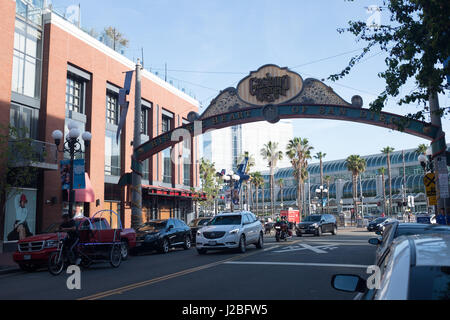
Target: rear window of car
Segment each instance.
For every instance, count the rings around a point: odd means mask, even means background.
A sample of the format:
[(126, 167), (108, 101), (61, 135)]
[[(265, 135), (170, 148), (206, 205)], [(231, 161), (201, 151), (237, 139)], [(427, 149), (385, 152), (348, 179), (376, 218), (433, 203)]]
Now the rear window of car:
[(411, 235), (423, 234), (438, 233), (442, 234), (440, 233), (450, 234), (450, 228), (449, 228), (445, 226), (436, 228), (437, 227), (428, 227), (428, 226), (423, 228), (413, 227), (405, 228), (400, 225), (397, 230), (395, 237)]
[(409, 295), (408, 299), (413, 300), (450, 300), (450, 266), (416, 266), (411, 269), (409, 288)]

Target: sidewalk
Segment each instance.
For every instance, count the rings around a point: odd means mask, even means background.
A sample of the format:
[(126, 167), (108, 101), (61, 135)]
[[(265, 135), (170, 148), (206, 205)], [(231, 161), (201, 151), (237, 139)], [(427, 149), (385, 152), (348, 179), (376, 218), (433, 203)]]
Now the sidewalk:
[(0, 275), (15, 272), (19, 272), (20, 270), (18, 264), (14, 262), (12, 256), (13, 252), (6, 252), (4, 253), (0, 253)]

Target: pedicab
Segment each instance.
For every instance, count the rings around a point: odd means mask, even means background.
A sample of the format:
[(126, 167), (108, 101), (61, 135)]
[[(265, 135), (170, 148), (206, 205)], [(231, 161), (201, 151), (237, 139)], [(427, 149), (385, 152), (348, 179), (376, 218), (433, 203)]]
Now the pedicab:
[[(84, 268), (88, 268), (92, 263), (102, 261), (109, 261), (110, 265), (115, 268), (120, 266), (122, 258), (121, 247), (121, 236), (122, 226), (119, 215), (112, 210), (100, 210), (91, 217), (87, 217), (78, 219), (76, 224), (79, 237), (79, 241), (75, 246), (73, 250), (77, 253), (78, 259), (75, 258), (75, 254), (65, 245), (65, 241), (66, 234), (58, 232), (58, 249), (50, 254), (48, 262), (48, 269), (51, 274), (55, 275), (59, 275), (64, 269), (70, 265), (78, 264)], [(108, 221), (101, 215), (107, 212), (114, 215), (117, 222), (117, 228), (112, 229)]]

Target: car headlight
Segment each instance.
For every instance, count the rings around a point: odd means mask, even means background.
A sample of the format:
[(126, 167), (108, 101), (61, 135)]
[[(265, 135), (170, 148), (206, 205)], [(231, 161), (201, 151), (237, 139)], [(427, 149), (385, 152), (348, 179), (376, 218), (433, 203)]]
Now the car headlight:
[(201, 236), (202, 235), (201, 231), (197, 231), (197, 236)]
[(50, 248), (57, 247), (58, 245), (58, 240), (47, 240), (45, 243), (45, 248)]
[(238, 227), (237, 229), (234, 229), (228, 232), (231, 234), (237, 234), (239, 231)]
[(316, 228), (317, 226), (318, 228), (318, 224), (316, 223), (312, 224), (312, 226)]

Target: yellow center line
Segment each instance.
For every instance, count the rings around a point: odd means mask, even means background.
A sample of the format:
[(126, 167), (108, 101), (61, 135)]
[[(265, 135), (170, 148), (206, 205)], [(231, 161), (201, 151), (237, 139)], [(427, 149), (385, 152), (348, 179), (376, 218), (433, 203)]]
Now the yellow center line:
[[(231, 261), (241, 259), (263, 252), (264, 251), (257, 251), (253, 252), (242, 255), (235, 256), (228, 259), (223, 260), (200, 266), (184, 270), (174, 273), (140, 282), (132, 284), (122, 287), (102, 292), (92, 295), (83, 297), (76, 300), (95, 300), (118, 294), (121, 294), (125, 292), (156, 283), (199, 271), (213, 267)], [(286, 243), (283, 245), (290, 245), (298, 242), (301, 240), (297, 240), (292, 242)]]

